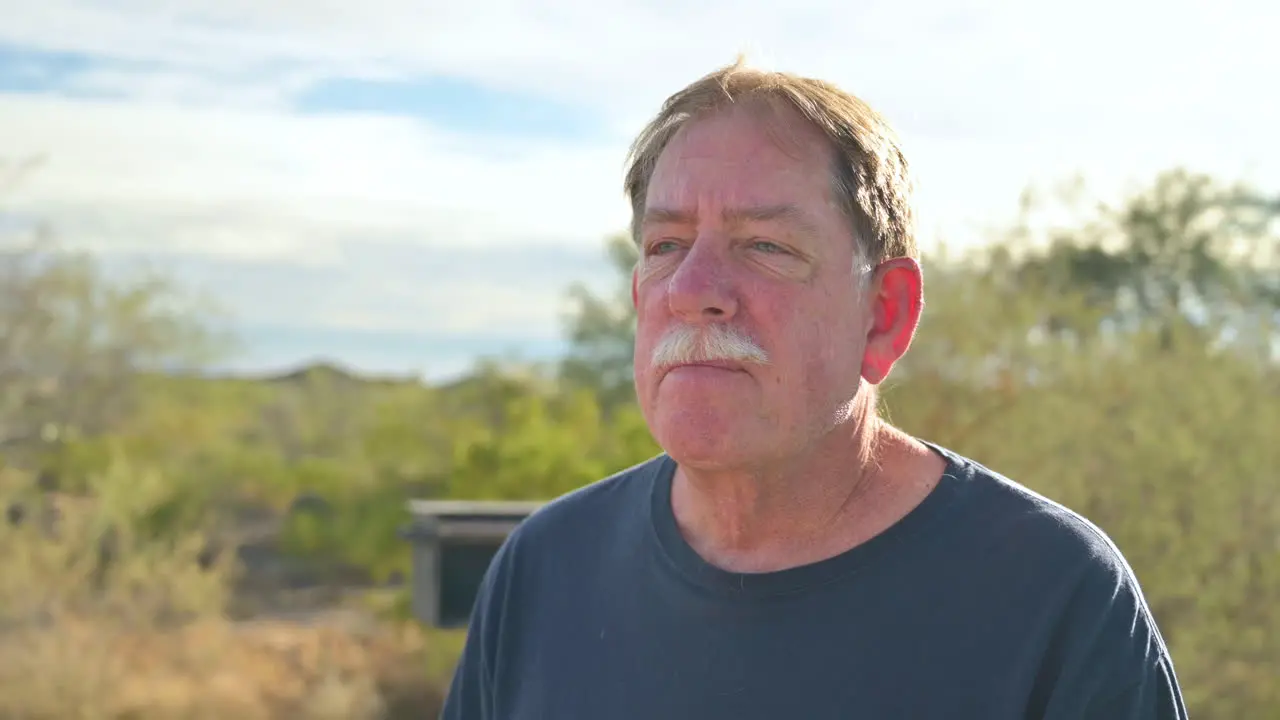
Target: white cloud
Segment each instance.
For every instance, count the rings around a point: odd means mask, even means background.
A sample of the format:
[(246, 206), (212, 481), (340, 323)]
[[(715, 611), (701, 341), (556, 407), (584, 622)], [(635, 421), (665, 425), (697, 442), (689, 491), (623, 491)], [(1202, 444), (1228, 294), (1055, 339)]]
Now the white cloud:
[[(206, 277), (244, 309), (279, 321), (398, 329), (427, 327), (453, 332), (479, 327), (549, 336), (558, 326), (559, 297), (569, 275), (518, 274), (527, 257), (509, 251), (531, 243), (596, 252), (601, 237), (624, 227), (628, 216), (619, 185), (626, 142), (668, 92), (744, 50), (782, 69), (828, 77), (864, 96), (902, 128), (919, 173), (924, 232), (963, 241), (1011, 214), (1022, 187), (1082, 172), (1106, 195), (1176, 163), (1280, 187), (1280, 161), (1273, 136), (1280, 98), (1269, 90), (1280, 52), (1269, 33), (1280, 12), (1267, 2), (1125, 4), (1101, 0), (1055, 6), (999, 0), (913, 3), (804, 0), (784, 6), (763, 0), (700, 3), (545, 0), (458, 2), (283, 0), (116, 0), (0, 0), (0, 43), (87, 53), (110, 60), (70, 79), (71, 89), (117, 94), (116, 101), (0, 94), (0, 160), (47, 152), (50, 161), (5, 202), (12, 208), (48, 216), (69, 239), (116, 251), (200, 255), (210, 267), (310, 267), (319, 275), (211, 270)], [(288, 99), (314, 81), (329, 76), (400, 77), (443, 75), (563, 101), (606, 123), (605, 141), (473, 138), (407, 118), (384, 115), (302, 116), (288, 112)], [(410, 274), (399, 257), (343, 269), (373, 246), (390, 243), (422, 249)], [(476, 272), (443, 261), (443, 248), (490, 248), (468, 257)]]
[[(1188, 145), (1208, 145), (1203, 155), (1235, 174), (1271, 140), (1273, 118), (1280, 114), (1280, 98), (1265, 90), (1280, 53), (1262, 32), (1280, 12), (1267, 3), (1165, 3), (1155, 9), (1098, 0), (1057, 8), (998, 0), (913, 4), (808, 0), (783, 9), (761, 0), (699, 4), (497, 0), (482, 4), (377, 0), (357, 4), (292, 0), (273, 2), (190, 0), (180, 4), (143, 0), (106, 5), (82, 0), (45, 0), (8, 12), (3, 36), (13, 42), (165, 64), (158, 68), (97, 69), (75, 81), (82, 86), (125, 90), (148, 101), (122, 112), (88, 104), (38, 108), (4, 125), (19, 137), (52, 120), (42, 144), (112, 141), (135, 158), (183, 147), (190, 172), (153, 172), (186, 189), (185, 176), (206, 175), (200, 195), (254, 194), (274, 208), (302, 204), (304, 214), (352, 212), (366, 222), (400, 224), (403, 213), (417, 221), (434, 205), (432, 220), (457, 232), (457, 223), (437, 216), (459, 213), (479, 237), (502, 233), (490, 208), (495, 194), (518, 203), (528, 181), (542, 185), (530, 202), (582, 198), (575, 205), (597, 214), (589, 231), (528, 227), (527, 233), (597, 234), (601, 224), (618, 224), (618, 172), (625, 140), (670, 90), (745, 48), (754, 48), (781, 67), (828, 76), (866, 95), (920, 144), (919, 164), (942, 174), (921, 180), (938, 187), (955, 157), (970, 172), (990, 163), (1008, 170), (999, 178), (1019, 186), (1050, 171), (1026, 159), (1026, 148), (1073, 152), (1102, 175), (1137, 174), (1184, 159)], [(530, 147), (516, 163), (481, 158), (459, 138), (443, 138), (420, 125), (381, 118), (324, 121), (213, 111), (208, 106), (259, 104), (270, 109), (315, 78), (338, 72), (369, 75), (436, 73), (564, 99), (607, 118), (618, 142), (603, 148)], [(155, 99), (206, 103), (187, 115)], [(478, 208), (489, 210), (478, 225), (469, 216)], [(973, 205), (970, 194), (956, 188), (961, 204)], [(1003, 192), (984, 206), (1010, 202)], [(1143, 164), (1128, 160), (1134, 152), (1151, 159)], [(369, 199), (376, 198), (378, 213), (365, 212)]]
[(296, 70), (266, 74), (231, 74), (201, 73), (168, 67), (160, 68), (105, 64), (80, 72), (67, 79), (61, 87), (63, 91), (82, 96), (124, 98), (137, 101), (203, 107), (285, 110), (290, 106), (294, 97), (324, 76), (314, 71)]
[(468, 3), (371, 0), (357, 4), (308, 0), (188, 0), (180, 4), (150, 0), (105, 4), (82, 0), (45, 0), (8, 12), (2, 37), (17, 42), (216, 70), (269, 70), (289, 61), (348, 73), (442, 73), (511, 88), (529, 89), (605, 109), (632, 120), (651, 109), (667, 91), (743, 48), (758, 48), (789, 68), (832, 76), (909, 116), (923, 106), (945, 101), (957, 116), (979, 114), (1008, 131), (1023, 115), (1041, 119), (1060, 110), (1122, 111), (1152, 118), (1168, 108), (1194, 109), (1208, 99), (1274, 107), (1275, 100), (1257, 98), (1279, 56), (1267, 33), (1280, 12), (1263, 0), (1211, 4), (1181, 0), (1153, 5), (1095, 0), (1055, 6), (999, 0), (912, 3), (805, 0), (785, 7), (763, 0), (699, 3), (550, 0), (495, 0)]
[(619, 169), (624, 148), (484, 141), (443, 133), (415, 120), (386, 116), (299, 116), (273, 112), (202, 108), (147, 101), (125, 102), (0, 95), (0, 157), (48, 156), (48, 162), (24, 182), (9, 202), (20, 209), (45, 213), (76, 235), (93, 233), (101, 249), (170, 248), (219, 254), (314, 256), (336, 241), (356, 236), (407, 238), (424, 245), (501, 245), (540, 240), (593, 244), (626, 224)]
[(132, 253), (109, 256), (108, 267), (124, 270), (142, 262), (154, 269), (166, 270), (186, 287), (199, 291), (218, 291), (220, 307), (241, 323), (256, 326), (323, 328), (339, 332), (363, 330), (398, 333), (424, 333), (445, 336), (482, 332), (489, 335), (550, 342), (562, 338), (568, 286), (585, 278), (597, 292), (613, 292), (620, 280), (606, 262), (603, 246), (575, 249), (548, 245), (508, 248), (503, 250), (426, 248), (414, 244), (347, 241), (336, 245), (331, 263), (300, 263), (281, 259), (217, 257), (186, 253)]

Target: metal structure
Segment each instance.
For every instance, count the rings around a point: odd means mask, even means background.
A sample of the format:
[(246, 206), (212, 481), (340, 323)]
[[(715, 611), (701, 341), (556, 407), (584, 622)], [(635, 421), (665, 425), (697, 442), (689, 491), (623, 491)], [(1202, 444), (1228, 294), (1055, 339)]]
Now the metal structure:
[(436, 628), (462, 628), (468, 624), (480, 583), (493, 557), (510, 532), (540, 506), (543, 502), (411, 500), (409, 504), (412, 521), (400, 534), (412, 545), (411, 593), (413, 613), (421, 621)]

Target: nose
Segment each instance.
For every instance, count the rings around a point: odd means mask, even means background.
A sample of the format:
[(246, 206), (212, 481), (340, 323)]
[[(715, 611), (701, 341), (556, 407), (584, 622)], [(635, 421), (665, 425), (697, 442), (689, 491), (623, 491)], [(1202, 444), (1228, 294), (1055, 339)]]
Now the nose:
[(668, 288), (668, 301), (671, 312), (687, 323), (694, 324), (728, 320), (738, 312), (738, 301), (727, 258), (711, 239), (707, 238), (694, 243), (681, 259), (677, 268), (670, 278)]

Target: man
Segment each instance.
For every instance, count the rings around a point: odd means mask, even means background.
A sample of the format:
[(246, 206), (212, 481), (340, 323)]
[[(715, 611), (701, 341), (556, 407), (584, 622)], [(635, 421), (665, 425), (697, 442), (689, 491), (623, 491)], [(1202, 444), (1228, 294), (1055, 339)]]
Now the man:
[(569, 720), (921, 718), (1162, 720), (1187, 717), (1170, 657), (1129, 566), (1108, 539), (1085, 519), (958, 454), (895, 429), (876, 416), (876, 387), (909, 348), (923, 305), (921, 268), (917, 265), (907, 163), (887, 123), (859, 100), (824, 82), (750, 69), (739, 63), (702, 78), (670, 98), (635, 143), (626, 180), (641, 257), (632, 280), (638, 318), (635, 372), (639, 405), (664, 454), (547, 504), (513, 532), (488, 569), (443, 714), (449, 720)]

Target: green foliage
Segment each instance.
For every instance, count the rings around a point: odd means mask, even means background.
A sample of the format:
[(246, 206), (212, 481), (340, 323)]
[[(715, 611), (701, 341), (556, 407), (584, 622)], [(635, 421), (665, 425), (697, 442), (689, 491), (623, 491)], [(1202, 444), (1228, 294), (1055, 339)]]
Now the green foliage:
[[(1093, 336), (1102, 320), (1130, 331), (1154, 324), (1165, 332), (1177, 325), (1194, 325), (1210, 340), (1280, 307), (1280, 237), (1275, 232), (1280, 213), (1280, 197), (1271, 197), (1245, 185), (1226, 186), (1205, 175), (1178, 169), (1158, 175), (1151, 187), (1128, 198), (1117, 207), (1102, 206), (1080, 226), (1057, 230), (1046, 238), (1048, 246), (1008, 267), (1013, 286), (1051, 296), (1062, 293), (1081, 296), (1091, 311), (1070, 318), (1055, 314), (1052, 331)], [(1013, 232), (1026, 237), (1028, 217)], [(994, 250), (1004, 254), (1008, 245)]]
[(658, 453), (634, 407), (621, 408), (608, 422), (602, 416), (596, 396), (588, 391), (580, 390), (556, 397), (534, 391), (506, 400), (497, 427), (477, 427), (462, 435), (455, 447), (455, 463), (448, 490), (452, 496), (482, 499), (549, 499), (577, 488)]
[[(1280, 637), (1280, 546), (1280, 499), (1273, 481), (1280, 453), (1274, 442), (1280, 418), (1276, 404), (1258, 400), (1280, 390), (1280, 375), (1248, 359), (1202, 348), (1170, 355), (1152, 335), (1127, 354), (1080, 352), (1052, 386), (1020, 381), (992, 393), (939, 392), (937, 383), (904, 383), (885, 395), (896, 421), (905, 429), (948, 445), (1087, 515), (1113, 537), (1137, 571), (1176, 659), (1192, 705), (1208, 717), (1260, 716), (1248, 709), (1280, 707), (1270, 678), (1280, 673), (1280, 647), (1267, 638)], [(1229, 681), (1222, 668), (1233, 668)]]
[(394, 487), (384, 487), (364, 492), (335, 492), (330, 496), (336, 512), (301, 511), (290, 516), (282, 536), (284, 548), (298, 555), (364, 568), (377, 582), (386, 582), (393, 574), (407, 570), (409, 558), (409, 546), (393, 531), (410, 521), (403, 492)]
[[(893, 423), (915, 434), (945, 444), (1086, 515), (1111, 535), (1134, 566), (1174, 654), (1194, 717), (1273, 717), (1280, 709), (1280, 501), (1274, 470), (1280, 466), (1280, 369), (1276, 362), (1280, 276), (1275, 216), (1280, 203), (1262, 193), (1177, 170), (1113, 207), (1088, 208), (1064, 226), (1046, 229), (1035, 204), (991, 246), (962, 257), (926, 257), (926, 310), (918, 338), (882, 389), (883, 409)], [(161, 285), (144, 283), (105, 290), (87, 261), (14, 254), (11, 270), (27, 284), (0, 292), (42, 310), (31, 319), (1, 313), (0, 376), (18, 378), (0, 393), (0, 433), (7, 459), (27, 471), (44, 470), (70, 498), (99, 498), (105, 519), (90, 528), (123, 527), (136, 547), (176, 547), (207, 528), (234, 524), (246, 507), (285, 518), (282, 549), (319, 563), (359, 566), (381, 580), (408, 571), (408, 545), (398, 537), (409, 497), (549, 500), (659, 453), (634, 399), (631, 364), (636, 320), (629, 293), (635, 247), (621, 234), (605, 244), (619, 281), (615, 291), (601, 298), (576, 285), (567, 325), (573, 352), (554, 369), (482, 362), (465, 379), (443, 386), (364, 379), (324, 366), (278, 378), (220, 379), (144, 372), (162, 357), (175, 357), (201, 324), (162, 301)], [(54, 374), (58, 383), (79, 382), (94, 401), (71, 402), (23, 364), (15, 347), (36, 348), (58, 368), (110, 368), (118, 382), (90, 386), (70, 370)], [(301, 494), (322, 498), (326, 507), (286, 512)], [(124, 469), (122, 457), (149, 469)], [(391, 604), (404, 610), (403, 592)]]
[[(86, 492), (78, 496), (42, 496), (26, 491), (30, 479), (18, 473), (0, 471), (0, 504), (23, 503), (30, 519), (16, 526), (0, 522), (0, 541), (7, 550), (0, 561), (0, 626), (41, 617), (110, 617), (119, 622), (137, 626), (189, 616), (220, 612), (225, 604), (229, 568), (221, 564), (203, 570), (196, 561), (207, 539), (197, 518), (199, 510), (189, 505), (183, 484), (116, 454), (105, 470), (89, 476)], [(59, 514), (58, 531), (52, 534), (41, 520), (55, 510)], [(178, 522), (181, 510), (187, 510), (186, 522)]]
[(632, 377), (636, 315), (631, 296), (630, 276), (640, 254), (630, 236), (625, 233), (611, 236), (605, 244), (610, 265), (623, 280), (613, 295), (603, 298), (595, 296), (582, 283), (571, 286), (569, 293), (573, 308), (567, 322), (572, 351), (562, 363), (560, 373), (563, 380), (572, 386), (589, 388), (597, 395), (607, 415), (613, 408), (635, 401)]
[(60, 250), (41, 237), (32, 242), (0, 246), (0, 379), (0, 446), (11, 456), (29, 458), (68, 435), (100, 433), (118, 425), (136, 398), (134, 380), (138, 369), (164, 367), (197, 367), (228, 346), (204, 319), (214, 311), (207, 301), (192, 297), (156, 273), (139, 273), (121, 280), (110, 278), (89, 255)]

